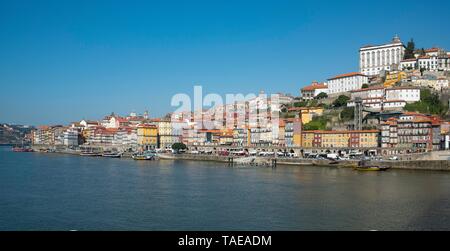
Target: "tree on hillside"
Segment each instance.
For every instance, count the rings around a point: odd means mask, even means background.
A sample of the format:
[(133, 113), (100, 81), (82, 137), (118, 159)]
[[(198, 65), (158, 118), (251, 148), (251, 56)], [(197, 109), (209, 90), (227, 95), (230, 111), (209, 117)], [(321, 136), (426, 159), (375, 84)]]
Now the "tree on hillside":
[(415, 44), (412, 38), (411, 39), (408, 43), (406, 48), (405, 53), (404, 59), (410, 59), (414, 58)]
[(447, 103), (441, 101), (438, 94), (433, 93), (428, 89), (422, 89), (421, 92), (421, 100), (417, 102), (409, 104), (408, 104), (403, 108), (407, 111), (417, 112), (421, 113), (430, 114), (441, 115), (441, 116), (445, 115), (448, 111), (448, 104), (445, 104)]
[(345, 107), (343, 111), (340, 114), (340, 118), (344, 121), (349, 121), (354, 119), (354, 109), (350, 107)]
[(326, 126), (328, 121), (328, 118), (324, 116), (316, 116), (318, 117), (314, 117), (309, 123), (304, 124), (303, 129), (304, 130), (326, 130)]
[(422, 47), (419, 51), (420, 56), (425, 56), (426, 54), (424, 47), (423, 49)]
[(363, 84), (361, 88), (364, 89), (370, 88), (369, 87), (369, 85), (367, 84)]
[(320, 93), (316, 96), (316, 99), (323, 99), (328, 98), (328, 95), (326, 93), (322, 92)]
[(350, 99), (349, 97), (344, 95), (340, 95), (333, 103), (333, 106), (336, 107), (342, 107), (347, 105), (347, 103)]
[(308, 102), (306, 101), (302, 101), (300, 102), (296, 102), (294, 103), (294, 107), (306, 107)]

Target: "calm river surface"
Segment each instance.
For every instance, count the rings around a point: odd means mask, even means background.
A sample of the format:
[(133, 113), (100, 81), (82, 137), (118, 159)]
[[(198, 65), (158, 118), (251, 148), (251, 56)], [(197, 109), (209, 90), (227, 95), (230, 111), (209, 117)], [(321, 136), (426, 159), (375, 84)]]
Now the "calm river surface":
[(317, 167), (231, 168), (226, 165), (206, 162), (174, 161), (135, 161), (127, 159), (110, 159), (39, 153), (12, 153), (9, 147), (0, 147), (0, 230), (450, 230), (450, 173), (443, 172), (417, 171), (359, 172), (348, 169)]

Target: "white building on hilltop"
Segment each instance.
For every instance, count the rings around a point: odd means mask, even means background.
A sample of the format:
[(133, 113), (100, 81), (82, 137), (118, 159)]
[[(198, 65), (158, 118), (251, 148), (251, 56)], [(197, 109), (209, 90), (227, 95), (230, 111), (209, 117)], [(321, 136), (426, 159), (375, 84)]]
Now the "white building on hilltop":
[(360, 72), (366, 75), (371, 76), (378, 75), (381, 71), (385, 70), (389, 71), (393, 70), (397, 70), (401, 61), (403, 60), (405, 52), (405, 47), (398, 36), (395, 36), (391, 43), (375, 46), (367, 46), (361, 47), (359, 51), (360, 55)]
[(348, 92), (354, 90), (361, 89), (363, 84), (367, 84), (368, 82), (368, 76), (365, 75), (358, 72), (354, 72), (356, 73), (351, 73), (339, 75), (335, 77), (328, 79), (327, 83), (328, 89), (328, 94), (335, 94), (344, 92)]

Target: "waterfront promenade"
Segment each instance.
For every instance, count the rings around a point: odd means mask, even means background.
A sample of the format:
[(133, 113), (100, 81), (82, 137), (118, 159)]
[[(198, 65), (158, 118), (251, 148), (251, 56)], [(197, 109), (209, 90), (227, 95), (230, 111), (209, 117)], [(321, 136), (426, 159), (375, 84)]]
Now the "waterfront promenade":
[[(438, 151), (429, 153), (410, 155), (404, 155), (399, 157), (399, 160), (373, 160), (367, 162), (370, 165), (382, 166), (397, 169), (425, 170), (444, 171), (450, 171), (450, 151)], [(275, 158), (277, 165), (304, 166), (326, 166), (346, 168), (353, 168), (357, 166), (359, 160), (346, 160), (338, 161), (337, 164), (330, 160), (322, 159), (293, 158), (281, 157), (259, 157), (255, 157), (260, 162), (272, 163)], [(216, 154), (166, 154), (157, 154), (162, 159), (180, 160), (203, 161), (208, 161), (224, 163), (229, 163), (243, 157), (235, 156), (220, 156)], [(55, 153), (59, 153), (79, 155), (80, 151), (63, 148), (55, 150)], [(122, 157), (131, 158), (131, 153), (124, 153)], [(43, 147), (41, 146), (34, 146), (33, 148), (37, 151)]]

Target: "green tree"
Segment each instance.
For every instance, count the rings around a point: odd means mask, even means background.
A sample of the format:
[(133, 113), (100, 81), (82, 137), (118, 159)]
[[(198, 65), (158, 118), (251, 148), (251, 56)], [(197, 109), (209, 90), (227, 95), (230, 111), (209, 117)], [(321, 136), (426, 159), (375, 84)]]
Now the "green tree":
[(172, 145), (172, 149), (176, 151), (178, 153), (181, 151), (179, 150), (183, 150), (187, 149), (187, 146), (185, 144), (181, 143), (175, 143)]
[(344, 95), (340, 95), (333, 103), (333, 106), (336, 107), (342, 107), (347, 105), (347, 103), (350, 99), (349, 97)]
[(363, 84), (361, 88), (364, 89), (370, 88), (369, 87), (369, 85), (367, 84)]
[(296, 102), (294, 103), (294, 107), (306, 107), (307, 105), (307, 101), (302, 101), (300, 102)]
[(419, 51), (419, 55), (421, 56), (425, 56), (426, 54), (424, 47), (423, 49), (422, 47)]
[(444, 115), (448, 112), (448, 104), (445, 104), (447, 103), (441, 101), (438, 94), (433, 93), (428, 89), (422, 89), (421, 92), (421, 100), (417, 102), (409, 104), (408, 104), (403, 108), (407, 111), (409, 111), (430, 114), (439, 115), (443, 116)]
[(344, 121), (349, 121), (354, 119), (354, 108), (349, 107), (345, 107), (341, 113), (340, 114), (340, 118)]
[(318, 100), (312, 100), (308, 103), (308, 107), (314, 107), (318, 106), (319, 103)]
[(414, 58), (415, 44), (412, 38), (408, 43), (406, 48), (405, 53), (404, 59), (410, 59)]
[(323, 99), (328, 98), (328, 95), (326, 93), (322, 92), (320, 93), (316, 96), (316, 99)]
[(303, 127), (304, 130), (326, 130), (326, 126), (328, 121), (328, 118), (324, 116), (316, 116), (318, 117), (314, 117), (310, 122), (305, 124)]

